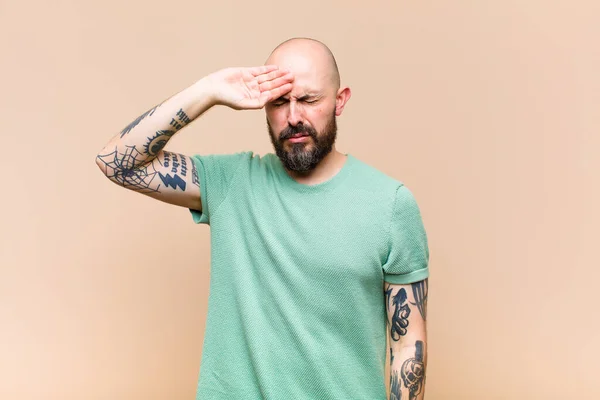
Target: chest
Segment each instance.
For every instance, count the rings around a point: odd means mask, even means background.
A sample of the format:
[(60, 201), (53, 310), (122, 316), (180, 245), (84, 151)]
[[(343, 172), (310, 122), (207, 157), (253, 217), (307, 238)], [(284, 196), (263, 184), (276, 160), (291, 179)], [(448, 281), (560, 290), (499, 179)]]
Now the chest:
[(359, 280), (375, 282), (381, 278), (381, 268), (387, 256), (389, 222), (385, 205), (373, 199), (362, 199), (359, 192), (355, 196), (307, 196), (291, 197), (275, 196), (258, 201), (249, 197), (238, 205), (237, 215), (244, 215), (244, 227), (249, 247), (276, 265), (297, 266), (305, 274), (334, 279), (350, 275)]

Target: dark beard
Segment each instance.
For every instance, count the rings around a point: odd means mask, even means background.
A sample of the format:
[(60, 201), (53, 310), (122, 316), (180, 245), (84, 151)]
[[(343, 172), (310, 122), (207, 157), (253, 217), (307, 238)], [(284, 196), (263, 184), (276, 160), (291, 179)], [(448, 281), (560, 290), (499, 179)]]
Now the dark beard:
[[(307, 173), (313, 170), (319, 163), (322, 159), (330, 153), (336, 140), (337, 132), (337, 124), (335, 112), (321, 133), (319, 133), (313, 128), (300, 123), (295, 126), (288, 125), (284, 130), (282, 130), (277, 139), (267, 118), (267, 124), (270, 138), (276, 154), (279, 158), (286, 169), (300, 173)], [(293, 143), (289, 143), (290, 150), (286, 150), (284, 147), (286, 139), (298, 133), (306, 133), (312, 140), (312, 144), (307, 142)], [(306, 148), (310, 146), (310, 150)]]

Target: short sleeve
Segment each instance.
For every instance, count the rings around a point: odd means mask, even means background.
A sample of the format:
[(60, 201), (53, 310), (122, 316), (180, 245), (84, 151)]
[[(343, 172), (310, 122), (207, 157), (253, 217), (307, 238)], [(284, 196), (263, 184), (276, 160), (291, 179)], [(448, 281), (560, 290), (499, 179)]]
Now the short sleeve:
[(397, 188), (392, 213), (389, 235), (389, 251), (388, 258), (383, 266), (384, 280), (395, 284), (406, 284), (416, 282), (429, 277), (429, 255), (428, 240), (418, 205), (411, 191), (406, 186), (402, 185)]
[(194, 165), (193, 172), (196, 176), (199, 183), (201, 195), (202, 211), (190, 209), (194, 223), (210, 225), (210, 218), (216, 211), (229, 192), (231, 184), (236, 172), (244, 159), (249, 159), (251, 152), (241, 152), (239, 153), (229, 154), (193, 155), (191, 159)]

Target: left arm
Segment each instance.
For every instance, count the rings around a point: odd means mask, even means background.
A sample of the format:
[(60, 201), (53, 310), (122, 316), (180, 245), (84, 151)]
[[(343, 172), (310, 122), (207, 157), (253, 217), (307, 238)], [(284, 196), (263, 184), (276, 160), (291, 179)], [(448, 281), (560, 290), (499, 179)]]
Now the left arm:
[(427, 343), (426, 318), (428, 279), (410, 284), (395, 284), (384, 282), (388, 329), (390, 341), (391, 362), (390, 367), (390, 400), (424, 400), (424, 392), (425, 376), (427, 361)]

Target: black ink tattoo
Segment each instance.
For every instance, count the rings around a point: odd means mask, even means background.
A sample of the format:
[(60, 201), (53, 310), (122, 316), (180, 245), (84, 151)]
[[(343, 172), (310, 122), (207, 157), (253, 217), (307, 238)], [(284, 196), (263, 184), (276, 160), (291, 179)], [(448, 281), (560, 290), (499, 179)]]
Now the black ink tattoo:
[(146, 154), (153, 156), (155, 156), (164, 148), (171, 136), (172, 136), (176, 133), (170, 130), (158, 130), (154, 137), (149, 137), (147, 143), (144, 147)]
[(150, 164), (140, 168), (139, 166), (145, 158), (134, 146), (127, 146), (125, 152), (119, 152), (116, 148), (114, 152), (97, 156), (104, 163), (106, 176), (117, 183), (126, 188), (143, 193), (159, 192), (157, 185), (153, 183), (157, 173)]
[(392, 371), (391, 377), (390, 388), (390, 400), (401, 400), (401, 383), (399, 375), (400, 374), (396, 371)]
[(170, 125), (174, 127), (174, 128), (178, 130), (182, 128), (184, 126), (177, 122), (178, 121), (173, 118), (170, 123)]
[(187, 176), (187, 160), (185, 156), (182, 156), (181, 159), (181, 173), (183, 176)]
[(186, 125), (191, 121), (187, 114), (181, 109), (177, 112), (177, 116), (180, 121), (185, 125)]
[(388, 284), (384, 293), (385, 293), (386, 297), (386, 304), (389, 305), (389, 301), (393, 288), (392, 290), (391, 285)]
[(121, 139), (124, 135), (128, 134), (133, 128), (134, 128), (145, 118), (152, 115), (156, 109), (160, 106), (160, 104), (156, 106), (155, 106), (139, 116), (122, 130), (120, 134)]
[(186, 182), (180, 176), (173, 174), (172, 178), (169, 174), (162, 175), (164, 174), (159, 173), (159, 176), (164, 185), (168, 187), (172, 187), (173, 189), (177, 189), (178, 186), (182, 191), (185, 191), (186, 187)]
[(181, 109), (177, 112), (177, 113), (175, 118), (172, 118), (170, 125), (174, 127), (177, 131), (185, 126), (191, 121), (187, 114)]
[(174, 176), (172, 177), (168, 174), (164, 175), (160, 174), (161, 179), (165, 185), (174, 189), (178, 187), (184, 192), (186, 188), (186, 181), (179, 176), (178, 173), (185, 177), (187, 173), (187, 165), (186, 156), (172, 152), (164, 151), (163, 154), (164, 155), (163, 166), (167, 168), (171, 167), (170, 171)]
[(401, 368), (401, 374), (404, 385), (409, 391), (409, 400), (415, 400), (422, 389), (425, 373), (424, 358), (423, 341), (417, 340), (415, 346), (416, 346), (415, 357), (405, 360)]
[(391, 336), (393, 340), (398, 341), (400, 338), (400, 336), (404, 336), (407, 332), (407, 328), (409, 323), (408, 318), (411, 312), (408, 304), (404, 304), (407, 299), (407, 294), (405, 289), (401, 288), (393, 298), (393, 303), (395, 307), (394, 313), (392, 317), (391, 332)]
[[(112, 152), (102, 155), (98, 155), (98, 159), (104, 164), (105, 172), (106, 176), (110, 179), (124, 187), (144, 194), (151, 193), (160, 193), (161, 185), (157, 178), (166, 186), (185, 191), (186, 183), (181, 177), (173, 173), (173, 176), (156, 171), (152, 163), (148, 163), (143, 166), (139, 166), (146, 157), (133, 146), (126, 146), (126, 152), (120, 152), (116, 149)], [(168, 164), (168, 159), (165, 154), (165, 164)], [(169, 153), (170, 157), (175, 153)]]
[(192, 183), (197, 186), (200, 187), (200, 185), (197, 168), (195, 163), (191, 159), (192, 169)]
[(411, 284), (414, 298), (416, 302), (410, 304), (416, 305), (423, 319), (426, 320), (427, 305), (428, 291), (428, 279)]
[(164, 151), (164, 167), (171, 167), (171, 172), (174, 174), (179, 173), (185, 177), (187, 174), (187, 161), (185, 156), (180, 154)]

